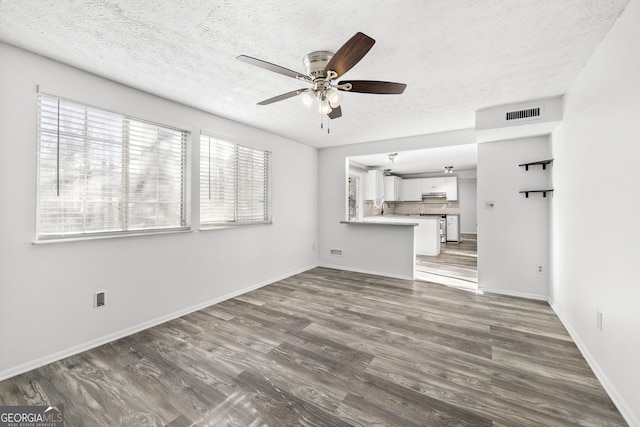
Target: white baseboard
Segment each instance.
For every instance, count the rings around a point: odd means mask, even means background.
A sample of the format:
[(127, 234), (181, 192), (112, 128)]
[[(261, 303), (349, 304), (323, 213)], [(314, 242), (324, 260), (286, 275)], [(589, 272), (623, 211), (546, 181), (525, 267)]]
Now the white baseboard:
[(405, 280), (410, 280), (412, 281), (416, 279), (412, 276), (407, 276), (403, 275), (391, 274), (384, 272), (375, 271), (348, 267), (338, 265), (326, 264), (319, 264), (318, 267), (321, 267), (334, 269), (354, 272), (374, 275), (393, 278)]
[(640, 426), (640, 414), (636, 414), (631, 406), (625, 401), (599, 365), (577, 333), (573, 328), (564, 315), (554, 304), (550, 298), (549, 304), (575, 343), (590, 367), (608, 394), (627, 423), (631, 426)]
[(97, 347), (116, 340), (150, 328), (174, 319), (246, 293), (314, 268), (319, 265), (314, 264), (264, 281), (234, 292), (188, 307), (177, 311), (107, 335), (90, 341), (22, 364), (0, 372), (0, 381), (2, 381), (40, 367)]
[(546, 295), (528, 293), (520, 292), (515, 292), (510, 290), (492, 289), (494, 288), (489, 289), (478, 287), (478, 291), (485, 293), (490, 293), (517, 297), (544, 301), (548, 301), (548, 296)]

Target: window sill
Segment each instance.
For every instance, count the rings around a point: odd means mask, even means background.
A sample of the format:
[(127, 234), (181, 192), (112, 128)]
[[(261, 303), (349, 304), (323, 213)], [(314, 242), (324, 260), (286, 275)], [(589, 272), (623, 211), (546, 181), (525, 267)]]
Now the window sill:
[(70, 237), (52, 238), (40, 240), (36, 240), (31, 243), (34, 245), (44, 245), (60, 243), (75, 242), (95, 240), (113, 239), (122, 238), (158, 235), (172, 234), (193, 233), (194, 229), (181, 229), (179, 230), (167, 230), (165, 231), (159, 230), (144, 232), (120, 233), (118, 234), (90, 235), (83, 237)]
[(274, 222), (252, 222), (250, 223), (240, 223), (218, 224), (201, 224), (198, 231), (206, 231), (227, 229), (231, 229), (242, 228), (250, 226), (257, 226), (272, 225)]

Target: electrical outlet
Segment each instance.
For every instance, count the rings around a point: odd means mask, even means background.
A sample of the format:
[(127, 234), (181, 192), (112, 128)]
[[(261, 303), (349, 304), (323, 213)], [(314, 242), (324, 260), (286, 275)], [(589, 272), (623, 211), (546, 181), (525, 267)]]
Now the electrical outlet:
[(104, 306), (106, 302), (106, 291), (96, 291), (94, 294), (94, 307), (98, 308)]
[(603, 313), (599, 310), (597, 310), (596, 313), (596, 324), (597, 328), (601, 333), (603, 329)]
[(537, 266), (536, 270), (538, 274), (543, 274), (543, 266), (541, 265), (537, 265)]

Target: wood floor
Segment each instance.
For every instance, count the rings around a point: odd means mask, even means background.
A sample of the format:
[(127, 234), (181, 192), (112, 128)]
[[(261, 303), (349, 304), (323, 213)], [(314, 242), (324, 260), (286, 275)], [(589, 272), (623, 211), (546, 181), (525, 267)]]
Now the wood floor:
[(459, 243), (442, 243), (439, 256), (428, 256), (418, 255), (416, 258), (416, 279), (447, 285), (463, 289), (476, 290), (478, 285), (477, 260), (477, 242), (475, 241), (462, 241)]
[(317, 268), (244, 295), (0, 383), (0, 405), (39, 405), (64, 402), (66, 426), (163, 426), (283, 426), (294, 425), (319, 426), (376, 425), (405, 426), (621, 426), (626, 424), (555, 315), (546, 303), (501, 296), (482, 295), (421, 281), (409, 281)]

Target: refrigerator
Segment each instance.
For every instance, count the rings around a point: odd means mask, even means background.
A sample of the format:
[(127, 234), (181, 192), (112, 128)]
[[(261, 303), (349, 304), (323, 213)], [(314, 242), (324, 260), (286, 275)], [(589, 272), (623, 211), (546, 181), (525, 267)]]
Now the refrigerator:
[(459, 215), (446, 215), (446, 231), (447, 239), (446, 237), (447, 242), (452, 242), (459, 243), (460, 239), (459, 220)]

